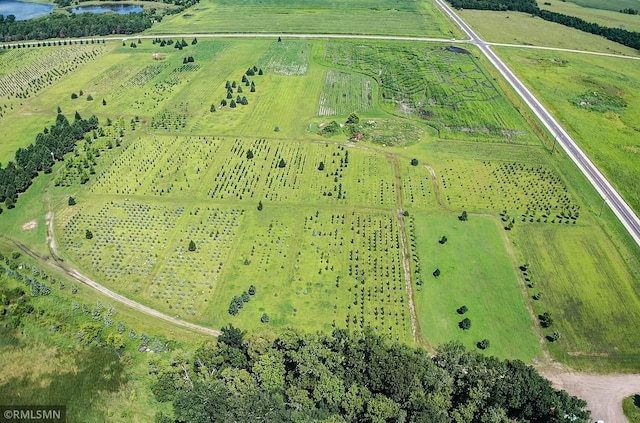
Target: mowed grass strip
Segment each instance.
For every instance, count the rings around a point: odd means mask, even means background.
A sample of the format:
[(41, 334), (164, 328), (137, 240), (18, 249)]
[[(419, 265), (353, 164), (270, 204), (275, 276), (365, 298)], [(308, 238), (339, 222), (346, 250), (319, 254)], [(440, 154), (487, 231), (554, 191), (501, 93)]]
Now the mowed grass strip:
[(529, 273), (535, 285), (530, 293), (542, 292), (541, 299), (534, 303), (537, 314), (549, 311), (554, 321), (553, 326), (545, 331), (546, 335), (558, 330), (561, 339), (551, 345), (554, 353), (570, 364), (583, 368), (599, 360), (616, 370), (638, 369), (640, 340), (635, 332), (640, 323), (640, 310), (639, 289), (637, 285), (638, 275), (630, 272), (604, 233), (596, 227), (559, 227), (552, 229), (537, 225), (522, 225), (515, 233), (525, 259), (530, 265)]
[[(543, 355), (539, 340), (534, 329), (517, 277), (515, 265), (509, 257), (499, 225), (493, 219), (472, 215), (467, 222), (460, 222), (455, 215), (433, 215), (422, 213), (414, 213), (417, 247), (422, 273), (423, 284), (415, 289), (416, 309), (422, 335), (432, 345), (438, 345), (453, 339), (460, 341), (470, 349), (477, 350), (476, 343), (487, 338), (491, 343), (486, 353), (503, 358), (518, 358), (528, 362)], [(464, 318), (469, 318), (472, 324), (470, 329), (464, 330), (457, 326)], [(464, 304), (469, 310), (462, 316), (455, 311)], [(444, 235), (449, 240), (443, 245), (437, 241)], [(431, 274), (438, 268), (441, 276), (435, 277)]]
[(271, 33), (275, 34), (298, 33), (372, 34), (385, 35), (410, 35), (428, 37), (450, 37), (458, 34), (458, 29), (444, 16), (435, 3), (412, 0), (399, 3), (393, 0), (356, 0), (321, 2), (316, 2), (309, 0), (271, 0), (266, 2), (255, 0), (234, 1), (204, 0), (175, 17), (167, 17), (148, 31), (155, 34), (185, 33), (253, 33)]

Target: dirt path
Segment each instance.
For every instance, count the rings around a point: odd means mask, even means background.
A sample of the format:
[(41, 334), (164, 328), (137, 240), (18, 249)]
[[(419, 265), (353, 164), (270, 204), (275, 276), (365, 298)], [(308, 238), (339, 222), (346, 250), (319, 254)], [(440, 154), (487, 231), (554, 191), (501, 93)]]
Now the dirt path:
[(424, 167), (428, 169), (431, 175), (433, 180), (434, 190), (436, 197), (438, 203), (440, 207), (446, 208), (442, 199), (440, 191), (436, 173), (434, 169), (430, 166), (425, 164)]
[[(65, 266), (59, 256), (53, 230), (54, 224), (54, 216), (53, 212), (49, 212), (46, 217), (47, 227), (47, 233), (46, 235), (47, 243), (54, 261), (49, 260), (48, 263), (60, 270), (73, 279), (89, 287), (118, 302), (150, 316), (180, 326), (209, 335), (216, 336), (220, 336), (220, 331), (198, 325), (180, 320), (176, 317), (172, 317), (151, 308), (143, 305), (110, 290), (82, 274), (75, 268)], [(36, 254), (21, 244), (16, 244), (19, 248), (31, 255)]]
[(425, 344), (418, 328), (417, 317), (415, 309), (415, 305), (412, 281), (411, 276), (410, 258), (406, 234), (405, 220), (403, 213), (403, 202), (402, 183), (400, 175), (400, 169), (397, 157), (389, 153), (383, 153), (392, 161), (394, 168), (394, 175), (396, 191), (396, 196), (398, 227), (400, 245), (402, 260), (405, 283), (408, 299), (407, 299), (411, 323), (412, 335), (414, 342), (421, 344)]
[(640, 393), (640, 375), (628, 374), (597, 375), (549, 370), (541, 372), (543, 376), (551, 381), (556, 388), (565, 390), (569, 393), (587, 401), (587, 408), (591, 410), (592, 421), (602, 420), (606, 423), (629, 423), (622, 411), (622, 399)]

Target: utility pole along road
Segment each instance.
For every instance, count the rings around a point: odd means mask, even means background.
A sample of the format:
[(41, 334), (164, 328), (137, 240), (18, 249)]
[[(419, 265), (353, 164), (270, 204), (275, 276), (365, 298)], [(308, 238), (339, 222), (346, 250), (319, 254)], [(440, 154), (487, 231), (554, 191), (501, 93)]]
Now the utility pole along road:
[(580, 169), (620, 220), (638, 245), (640, 245), (640, 220), (618, 193), (591, 161), (546, 109), (491, 49), (488, 43), (484, 41), (442, 0), (436, 0), (439, 6), (456, 22), (469, 38), (468, 42), (477, 46), (509, 83), (535, 114), (553, 136), (557, 142)]

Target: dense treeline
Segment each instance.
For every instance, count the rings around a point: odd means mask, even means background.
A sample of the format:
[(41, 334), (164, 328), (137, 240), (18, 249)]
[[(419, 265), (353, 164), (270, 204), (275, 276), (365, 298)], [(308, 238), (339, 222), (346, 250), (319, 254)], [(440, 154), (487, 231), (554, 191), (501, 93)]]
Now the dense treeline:
[(6, 167), (0, 167), (0, 202), (4, 202), (8, 208), (13, 208), (18, 198), (18, 194), (26, 191), (40, 171), (47, 173), (51, 172), (55, 160), (63, 160), (64, 154), (73, 151), (78, 141), (84, 138), (85, 134), (98, 128), (98, 118), (93, 116), (85, 121), (76, 111), (74, 122), (70, 124), (65, 116), (60, 113), (57, 115), (56, 122), (51, 128), (47, 128), (41, 133), (36, 136), (35, 142), (28, 147), (18, 149), (15, 155), (15, 160), (8, 163)]
[(610, 40), (632, 48), (640, 50), (640, 33), (617, 28), (611, 28), (588, 22), (576, 17), (566, 15), (546, 10), (539, 9), (535, 0), (449, 0), (452, 6), (458, 8), (505, 11), (515, 11), (527, 13), (540, 17), (545, 20), (574, 28), (593, 34), (602, 36)]
[(387, 343), (384, 339), (370, 331), (354, 334), (341, 330), (334, 331), (332, 335), (303, 334), (291, 329), (277, 335), (269, 331), (246, 338), (240, 330), (231, 326), (223, 329), (217, 343), (205, 344), (190, 357), (175, 356), (164, 366), (153, 366), (150, 372), (158, 374), (153, 390), (159, 402), (172, 402), (174, 417), (158, 413), (155, 422), (311, 422), (507, 422), (511, 421), (548, 422), (561, 421), (586, 422), (590, 413), (584, 410), (585, 402), (555, 389), (531, 367), (519, 361), (503, 361), (465, 350), (461, 343), (444, 344), (433, 357), (423, 350), (396, 343)]
[(141, 32), (151, 27), (153, 21), (161, 18), (149, 13), (142, 12), (121, 15), (113, 13), (99, 14), (88, 13), (67, 15), (61, 14), (53, 14), (34, 19), (19, 21), (6, 18), (0, 21), (0, 40), (9, 42), (34, 39), (39, 40), (53, 38), (62, 38), (94, 36), (104, 36), (114, 34), (131, 34)]

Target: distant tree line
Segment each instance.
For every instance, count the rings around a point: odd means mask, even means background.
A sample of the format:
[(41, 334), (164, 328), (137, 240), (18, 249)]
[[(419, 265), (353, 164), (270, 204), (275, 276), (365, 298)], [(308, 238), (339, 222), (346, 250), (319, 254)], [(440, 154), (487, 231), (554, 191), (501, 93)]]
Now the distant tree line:
[(98, 118), (93, 116), (85, 121), (76, 111), (74, 122), (70, 123), (63, 114), (58, 113), (55, 124), (50, 128), (45, 128), (43, 132), (37, 135), (34, 143), (25, 148), (21, 148), (16, 151), (14, 161), (10, 161), (5, 168), (0, 166), (0, 202), (4, 202), (8, 208), (13, 208), (18, 198), (19, 193), (25, 192), (40, 171), (50, 173), (56, 160), (63, 160), (64, 154), (74, 151), (77, 141), (84, 139), (85, 133), (98, 129)]
[(557, 23), (596, 35), (602, 36), (611, 41), (619, 43), (626, 46), (640, 50), (640, 33), (617, 28), (606, 27), (595, 23), (588, 22), (579, 18), (555, 12), (540, 9), (535, 0), (449, 0), (452, 6), (459, 9), (470, 9), (525, 12), (541, 18), (547, 21)]
[[(37, 18), (20, 21), (16, 21), (13, 15), (4, 16), (0, 14), (0, 41), (11, 42), (25, 40), (40, 40), (54, 38), (72, 38), (94, 36), (103, 36), (115, 34), (132, 34), (139, 33), (151, 27), (154, 22), (161, 22), (163, 15), (179, 13), (191, 6), (199, 2), (199, 0), (163, 0), (164, 3), (171, 4), (178, 6), (171, 9), (160, 11), (155, 8), (136, 13), (124, 14), (109, 13), (97, 14), (92, 13), (70, 14), (55, 13)], [(62, 7), (69, 6), (71, 2), (67, 0), (55, 0), (57, 4)]]
[(0, 41), (11, 42), (25, 40), (40, 40), (52, 38), (71, 38), (93, 36), (99, 35), (104, 36), (114, 34), (132, 34), (141, 32), (151, 27), (153, 20), (159, 20), (162, 16), (156, 16), (146, 12), (141, 12), (121, 15), (113, 13), (99, 14), (88, 13), (68, 15), (60, 14), (53, 14), (29, 20), (17, 21), (8, 18), (0, 19)]
[(460, 343), (452, 342), (439, 347), (434, 357), (423, 349), (389, 341), (370, 330), (353, 334), (339, 328), (331, 334), (306, 334), (290, 329), (277, 333), (266, 331), (246, 337), (240, 329), (230, 326), (224, 328), (216, 343), (207, 343), (192, 354), (175, 357), (158, 371), (158, 379), (152, 389), (158, 401), (172, 403), (173, 417), (158, 411), (155, 422), (300, 422), (304, 421), (341, 422), (466, 422), (470, 423), (524, 421), (535, 423), (568, 421), (582, 423), (588, 421), (590, 413), (584, 409), (586, 402), (561, 391), (556, 390), (531, 367), (520, 361), (505, 361), (466, 350)]

